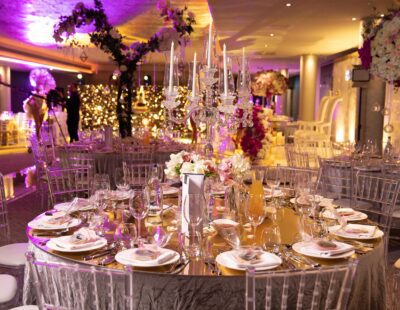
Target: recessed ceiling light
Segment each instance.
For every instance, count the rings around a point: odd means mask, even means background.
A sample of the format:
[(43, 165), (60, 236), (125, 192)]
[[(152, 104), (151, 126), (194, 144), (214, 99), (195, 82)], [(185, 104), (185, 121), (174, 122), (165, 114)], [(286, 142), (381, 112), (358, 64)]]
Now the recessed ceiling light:
[(292, 4), (290, 3), (286, 3), (286, 7), (291, 7)]
[(356, 21), (357, 19), (358, 18), (354, 17), (353, 16), (352, 21)]
[(273, 37), (274, 35), (274, 33), (270, 33), (270, 36)]
[(382, 14), (381, 13), (380, 17), (384, 17), (386, 15)]
[(268, 44), (265, 44), (265, 47), (268, 47)]

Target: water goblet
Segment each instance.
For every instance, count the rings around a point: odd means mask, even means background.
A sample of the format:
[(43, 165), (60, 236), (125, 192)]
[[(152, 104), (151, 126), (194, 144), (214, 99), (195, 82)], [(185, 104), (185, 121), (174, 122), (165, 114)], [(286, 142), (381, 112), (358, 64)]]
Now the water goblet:
[(190, 193), (184, 196), (183, 205), (183, 211), (185, 220), (189, 224), (191, 228), (193, 233), (195, 232), (198, 226), (202, 223), (203, 219), (204, 211), (206, 204), (205, 198), (203, 194), (190, 194)]
[(272, 225), (272, 226), (265, 228), (262, 233), (262, 243), (263, 247), (266, 251), (273, 252), (279, 252), (279, 250), (281, 243), (281, 237), (280, 230), (279, 226), (275, 225)]
[(187, 232), (179, 232), (178, 235), (178, 240), (180, 248), (187, 258), (197, 258), (201, 256), (202, 254), (202, 236), (199, 232), (195, 231), (196, 232), (191, 232), (185, 231)]
[(138, 223), (137, 228), (138, 231), (137, 242), (139, 246), (143, 244), (141, 237), (141, 221), (147, 216), (149, 209), (150, 205), (148, 196), (147, 191), (135, 191), (134, 195), (129, 199), (129, 210), (134, 218), (136, 219)]
[(114, 234), (114, 240), (118, 245), (124, 249), (132, 248), (134, 245), (134, 243), (137, 238), (137, 232), (136, 225), (132, 223), (120, 223), (116, 228)]

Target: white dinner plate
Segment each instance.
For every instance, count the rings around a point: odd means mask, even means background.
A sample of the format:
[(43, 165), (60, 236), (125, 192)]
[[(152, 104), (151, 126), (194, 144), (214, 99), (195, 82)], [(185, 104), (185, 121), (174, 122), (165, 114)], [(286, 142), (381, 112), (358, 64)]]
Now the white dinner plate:
[[(71, 249), (65, 248), (60, 246), (52, 239), (49, 240), (46, 245), (49, 249), (54, 250), (60, 252), (71, 253), (84, 252), (99, 249), (107, 245), (107, 240), (104, 238), (100, 238), (100, 239), (94, 242), (88, 243), (87, 247), (83, 247), (76, 249)], [(69, 238), (72, 236), (62, 236), (64, 237), (59, 237), (62, 238)]]
[[(272, 192), (270, 188), (264, 188), (264, 194), (265, 198), (271, 198), (272, 196), (271, 194)], [(274, 197), (280, 197), (284, 196), (284, 194), (282, 190), (275, 190), (273, 196)]]
[[(162, 263), (157, 263), (157, 259), (144, 261), (135, 259), (133, 257), (133, 252), (138, 249), (134, 248), (136, 249), (130, 249), (123, 251), (119, 252), (115, 257), (115, 260), (121, 264), (136, 267), (157, 267), (172, 264), (176, 262), (180, 259), (180, 257), (179, 253), (170, 249), (166, 249), (164, 248), (160, 249), (160, 255), (162, 255), (168, 253), (174, 253), (174, 256), (170, 259)], [(129, 258), (126, 257), (128, 256)]]
[[(350, 250), (343, 253), (332, 255), (327, 255), (326, 252), (322, 251), (318, 252), (317, 248), (316, 250), (311, 252), (307, 251), (307, 249), (309, 246), (307, 242), (299, 242), (292, 245), (293, 250), (298, 253), (307, 256), (315, 258), (332, 260), (333, 259), (340, 259), (347, 258), (353, 255), (355, 252), (354, 250)], [(347, 244), (335, 241), (336, 244), (352, 248), (352, 247)]]
[(179, 193), (179, 189), (175, 187), (169, 187), (164, 189), (163, 187), (163, 195), (175, 195)]
[(28, 223), (28, 227), (38, 230), (59, 230), (72, 228), (77, 226), (81, 224), (81, 219), (76, 218), (72, 218), (69, 222), (64, 223), (60, 225), (52, 225), (54, 224), (43, 223), (42, 217), (47, 215), (40, 215), (40, 216), (36, 218), (32, 221)]
[[(347, 233), (341, 230), (341, 225), (337, 225), (329, 227), (329, 232), (334, 235), (337, 236), (347, 239), (362, 240), (369, 240), (376, 239), (380, 238), (384, 236), (384, 232), (379, 229), (379, 228), (375, 229), (373, 235), (369, 236), (360, 234), (352, 233)], [(363, 227), (361, 226), (368, 227), (373, 227), (369, 225), (353, 224), (349, 224), (346, 226), (351, 227)]]
[[(282, 264), (282, 259), (276, 255), (268, 252), (263, 251), (262, 255), (260, 256), (261, 262), (256, 264), (250, 265), (257, 270), (267, 270), (276, 268)], [(240, 267), (238, 262), (232, 256), (235, 251), (233, 250), (231, 251), (223, 252), (216, 257), (216, 262), (220, 265), (232, 269), (237, 270), (244, 271), (248, 268)], [(268, 266), (257, 267), (257, 265), (268, 264), (266, 263), (272, 263)]]
[[(361, 212), (354, 210), (354, 214), (346, 216), (342, 216), (348, 221), (351, 222), (356, 221), (360, 221), (364, 220), (368, 218), (368, 215), (362, 212)], [(327, 219), (335, 220), (336, 218), (333, 213), (333, 212), (329, 210), (325, 210), (322, 214), (322, 218), (323, 217)], [(352, 210), (351, 208), (339, 208), (335, 210), (339, 212), (341, 211)]]
[(71, 203), (73, 202), (63, 202), (65, 203), (60, 203), (55, 205), (54, 208), (55, 210), (60, 211), (65, 211), (65, 212), (69, 210), (70, 211), (87, 211), (96, 209), (96, 207), (92, 204), (86, 205), (88, 206), (78, 207), (80, 206), (71, 208)]

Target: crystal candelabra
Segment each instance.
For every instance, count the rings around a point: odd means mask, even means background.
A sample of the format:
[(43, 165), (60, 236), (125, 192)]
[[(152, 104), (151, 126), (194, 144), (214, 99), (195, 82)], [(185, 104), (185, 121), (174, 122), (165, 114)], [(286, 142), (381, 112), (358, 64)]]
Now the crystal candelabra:
[(201, 70), (200, 79), (200, 85), (203, 85), (203, 90), (199, 96), (189, 96), (190, 105), (187, 108), (186, 115), (182, 118), (178, 118), (174, 116), (174, 110), (180, 103), (176, 102), (177, 92), (173, 90), (171, 93), (167, 91), (164, 106), (168, 109), (169, 123), (170, 127), (172, 123), (183, 124), (190, 118), (195, 122), (197, 127), (202, 123), (206, 126), (206, 142), (204, 148), (204, 152), (207, 157), (213, 157), (213, 134), (215, 126), (227, 128), (230, 133), (235, 133), (240, 126), (245, 127), (249, 127), (253, 126), (252, 115), (253, 104), (250, 100), (250, 94), (246, 87), (239, 88), (237, 97), (231, 93), (219, 93), (216, 84), (219, 80), (215, 75), (219, 69), (206, 67)]

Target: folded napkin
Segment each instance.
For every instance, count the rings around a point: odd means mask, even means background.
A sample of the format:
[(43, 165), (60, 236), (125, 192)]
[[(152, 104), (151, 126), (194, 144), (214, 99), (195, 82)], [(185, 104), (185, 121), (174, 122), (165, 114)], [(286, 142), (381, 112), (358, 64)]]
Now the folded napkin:
[(52, 228), (62, 226), (64, 226), (71, 222), (72, 218), (64, 211), (60, 211), (52, 213), (52, 215), (44, 215), (34, 221), (34, 224), (39, 227), (48, 228)]
[(150, 246), (145, 245), (144, 248), (137, 249), (131, 250), (126, 251), (125, 253), (121, 252), (120, 257), (125, 260), (131, 262), (135, 262), (139, 261), (149, 263), (149, 265), (158, 265), (163, 264), (167, 262), (173, 258), (177, 254), (173, 251), (169, 251), (152, 245)]
[(307, 254), (322, 256), (328, 256), (330, 257), (346, 253), (353, 250), (353, 246), (349, 245), (345, 243), (337, 242), (332, 242), (336, 244), (336, 248), (328, 250), (324, 250), (320, 249), (316, 241), (312, 241), (307, 243), (306, 243), (303, 248), (303, 252)]
[(347, 225), (343, 227), (336, 231), (338, 235), (351, 238), (357, 237), (366, 238), (371, 238), (375, 235), (377, 228), (377, 226), (368, 225), (354, 224), (347, 224)]
[(274, 260), (272, 256), (270, 260), (269, 258), (271, 257), (266, 257), (261, 254), (258, 258), (247, 261), (239, 257), (238, 255), (239, 254), (234, 251), (232, 251), (229, 256), (228, 256), (230, 260), (234, 262), (238, 268), (242, 268), (245, 269), (251, 267), (258, 269), (256, 268), (264, 268), (276, 266), (279, 262), (275, 260)]
[(51, 239), (57, 246), (71, 250), (76, 249), (80, 249), (85, 248), (89, 246), (95, 245), (102, 242), (101, 238), (96, 234), (96, 232), (88, 228), (81, 228), (72, 235), (70, 236), (65, 236), (57, 238)]

